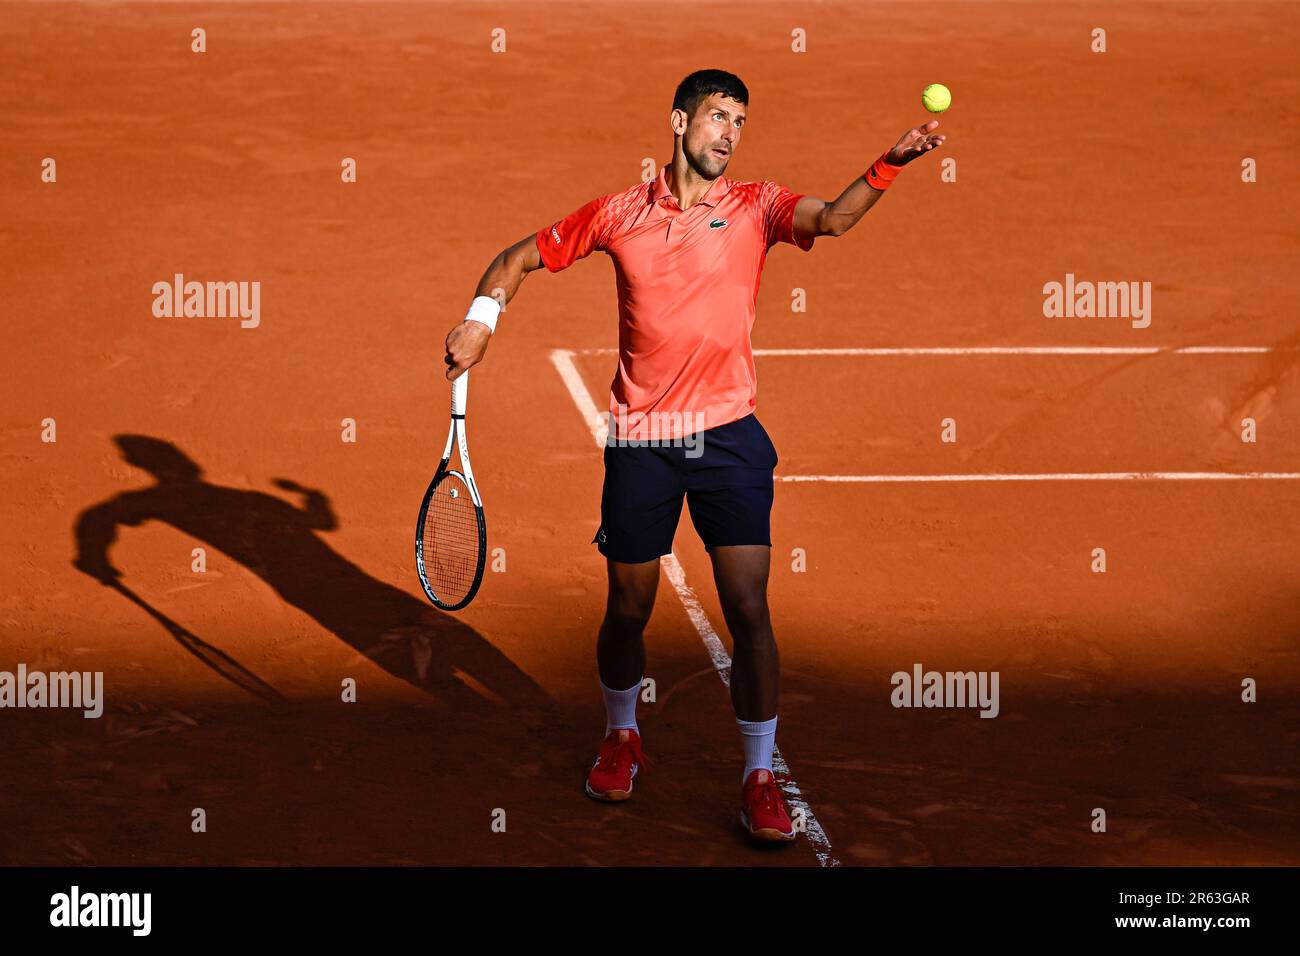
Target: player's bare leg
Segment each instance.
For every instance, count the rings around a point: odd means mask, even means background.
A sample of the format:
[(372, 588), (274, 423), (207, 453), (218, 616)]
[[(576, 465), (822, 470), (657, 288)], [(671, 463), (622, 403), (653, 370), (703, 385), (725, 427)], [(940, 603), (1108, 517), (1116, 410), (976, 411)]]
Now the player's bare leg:
[(607, 560), (609, 587), (606, 612), (598, 636), (597, 659), (607, 718), (605, 738), (596, 762), (588, 772), (585, 792), (594, 799), (620, 803), (631, 796), (635, 777), (645, 762), (635, 715), (645, 664), (643, 633), (653, 609), (659, 578), (659, 563), (657, 559), (633, 565)]
[(597, 647), (597, 661), (601, 681), (609, 688), (625, 688), (640, 682), (644, 674), (645, 656), (643, 633), (654, 607), (660, 572), (660, 563), (657, 558), (648, 562), (629, 564), (607, 560), (608, 588), (607, 607), (599, 633)]
[(720, 546), (711, 549), (714, 573), (724, 617), (733, 640), (731, 695), (745, 748), (745, 769), (743, 774), (741, 823), (754, 839), (762, 841), (790, 841), (796, 836), (772, 771), (772, 760), (775, 744), (779, 682), (779, 658), (767, 602), (771, 550), (768, 546)]
[(767, 546), (746, 546), (714, 547), (711, 552), (715, 580), (724, 617), (734, 643), (731, 682), (731, 696), (736, 715), (742, 721), (766, 721), (776, 716), (779, 685), (779, 659), (766, 596), (772, 550)]

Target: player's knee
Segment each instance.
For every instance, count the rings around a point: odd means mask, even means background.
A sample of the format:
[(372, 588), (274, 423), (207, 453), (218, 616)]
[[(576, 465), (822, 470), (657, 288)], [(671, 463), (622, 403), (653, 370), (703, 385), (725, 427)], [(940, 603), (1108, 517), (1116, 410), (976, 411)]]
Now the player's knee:
[(605, 618), (606, 630), (613, 635), (634, 638), (640, 636), (649, 620), (653, 607), (653, 599), (648, 601), (636, 595), (617, 593), (610, 595)]
[(750, 640), (758, 638), (766, 638), (770, 633), (770, 616), (766, 596), (760, 593), (730, 599), (724, 609), (726, 618), (733, 632), (733, 639), (738, 640)]

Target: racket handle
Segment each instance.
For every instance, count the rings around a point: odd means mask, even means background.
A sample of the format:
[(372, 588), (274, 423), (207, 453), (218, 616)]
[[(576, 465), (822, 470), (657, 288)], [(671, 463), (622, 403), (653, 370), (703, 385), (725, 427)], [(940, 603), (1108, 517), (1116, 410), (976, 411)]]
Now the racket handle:
[(451, 414), (455, 416), (464, 416), (467, 402), (467, 391), (469, 370), (466, 370), (452, 382), (452, 391)]

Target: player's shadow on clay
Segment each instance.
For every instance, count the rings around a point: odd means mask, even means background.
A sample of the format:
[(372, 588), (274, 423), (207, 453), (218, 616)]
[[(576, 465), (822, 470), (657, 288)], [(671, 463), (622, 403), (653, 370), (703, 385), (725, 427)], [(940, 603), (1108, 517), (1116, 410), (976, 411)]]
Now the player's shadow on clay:
[(107, 554), (120, 526), (159, 520), (235, 560), (259, 576), (283, 598), (395, 676), (460, 709), (489, 706), (493, 696), (513, 706), (526, 707), (550, 703), (544, 691), (501, 652), (461, 621), (374, 577), (333, 550), (316, 532), (334, 530), (339, 523), (325, 494), (279, 478), (275, 485), (300, 499), (300, 505), (266, 493), (221, 486), (205, 481), (200, 467), (172, 443), (146, 436), (121, 434), (114, 439), (127, 462), (154, 475), (155, 485), (123, 494), (82, 511), (76, 522), (77, 568), (116, 589), (159, 621), (184, 647), (225, 678), (265, 700), (280, 700), (276, 691), (229, 656), (178, 625), (123, 586)]

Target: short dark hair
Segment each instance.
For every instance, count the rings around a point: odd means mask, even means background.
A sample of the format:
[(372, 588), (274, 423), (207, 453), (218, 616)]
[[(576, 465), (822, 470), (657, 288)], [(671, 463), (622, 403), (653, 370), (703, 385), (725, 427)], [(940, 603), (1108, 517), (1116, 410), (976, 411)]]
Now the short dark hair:
[(693, 117), (700, 104), (710, 95), (719, 93), (748, 106), (749, 95), (746, 85), (734, 74), (721, 70), (707, 69), (694, 72), (685, 77), (678, 86), (674, 95), (673, 108), (684, 110), (689, 117)]

